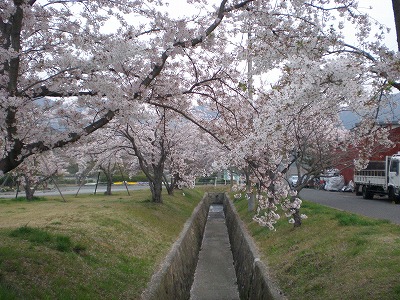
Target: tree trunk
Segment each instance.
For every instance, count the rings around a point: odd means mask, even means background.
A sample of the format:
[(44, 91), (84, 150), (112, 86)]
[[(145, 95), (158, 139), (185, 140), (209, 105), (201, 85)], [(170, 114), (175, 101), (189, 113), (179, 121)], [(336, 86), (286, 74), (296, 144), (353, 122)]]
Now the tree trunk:
[(152, 195), (152, 202), (155, 203), (163, 203), (162, 196), (163, 175), (163, 168), (159, 166), (153, 164), (154, 176), (151, 181), (150, 179), (149, 182), (150, 188)]
[(150, 190), (152, 194), (152, 202), (155, 203), (163, 203), (162, 198), (162, 194), (161, 196), (162, 190), (162, 180), (160, 180), (154, 179), (153, 181), (149, 181), (150, 189)]
[(248, 168), (246, 168), (245, 172), (246, 188), (246, 192), (249, 193), (251, 192), (251, 188), (250, 175)]
[(112, 172), (109, 164), (108, 167), (100, 167), (101, 171), (102, 170), (105, 175), (106, 179), (106, 190), (104, 194), (107, 195), (111, 195), (112, 193), (111, 188), (112, 190)]
[(295, 229), (297, 227), (301, 227), (302, 223), (302, 221), (299, 209), (296, 209), (294, 215), (293, 213), (294, 225)]
[(394, 16), (396, 30), (396, 34), (398, 47), (398, 51), (400, 51), (400, 0), (392, 0), (392, 4), (393, 8)]
[(25, 196), (28, 201), (32, 201), (34, 196), (35, 189), (33, 188), (30, 180), (26, 177), (25, 178), (25, 183), (24, 188), (25, 192)]
[(26, 199), (29, 201), (33, 201), (34, 195), (34, 191), (33, 189), (27, 190), (29, 189), (25, 189)]
[(111, 190), (112, 186), (112, 177), (111, 172), (105, 172), (106, 180), (106, 190), (104, 194), (106, 195), (110, 195), (112, 194)]
[(173, 178), (171, 180), (171, 184), (174, 190), (175, 189), (179, 189), (178, 182), (181, 181), (181, 177), (180, 177), (179, 173), (175, 173), (173, 176)]
[(171, 197), (174, 193), (174, 186), (170, 184), (167, 184), (165, 185), (168, 193), (168, 195), (171, 195)]
[[(300, 227), (301, 227), (302, 223), (302, 217), (301, 219), (300, 209), (295, 207), (294, 212), (292, 216), (294, 220), (294, 224), (293, 224), (295, 228)], [(296, 198), (295, 196), (292, 196), (291, 199), (292, 203)]]
[(173, 195), (175, 187), (174, 182), (174, 176), (171, 177), (171, 182), (168, 181), (168, 179), (164, 173), (163, 175), (163, 182), (166, 189), (168, 193), (168, 195)]
[(230, 191), (234, 190), (233, 189), (233, 185), (234, 185), (233, 181), (234, 179), (233, 175), (233, 171), (231, 168), (230, 173)]
[(112, 181), (108, 180), (108, 176), (107, 178), (107, 183), (106, 190), (104, 194), (107, 195), (111, 195), (112, 193), (111, 188), (112, 190)]

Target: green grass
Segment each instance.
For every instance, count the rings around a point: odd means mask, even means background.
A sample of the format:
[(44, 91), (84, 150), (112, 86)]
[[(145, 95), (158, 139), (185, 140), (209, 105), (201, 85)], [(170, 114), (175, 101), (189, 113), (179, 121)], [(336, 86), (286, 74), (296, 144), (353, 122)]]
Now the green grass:
[[(136, 191), (130, 197), (124, 193), (107, 196), (82, 195), (77, 198), (70, 196), (65, 204), (60, 197), (47, 197), (37, 201), (0, 200), (0, 299), (138, 299), (154, 271), (165, 256), (182, 229), (183, 225), (209, 186), (202, 189), (185, 190), (185, 196), (178, 191), (173, 197), (164, 194), (164, 205), (151, 203), (149, 191)], [(256, 241), (263, 259), (267, 262), (272, 273), (289, 299), (400, 299), (400, 226), (394, 225), (385, 220), (378, 220), (336, 210), (306, 201), (303, 202), (302, 212), (309, 216), (297, 230), (283, 218), (278, 223), (275, 232), (259, 226), (252, 221), (253, 214), (247, 211), (247, 200), (239, 199), (234, 201), (239, 213)]]
[(204, 189), (185, 190), (185, 195), (178, 191), (172, 196), (164, 195), (164, 204), (151, 204), (149, 191), (135, 191), (129, 197), (125, 192), (111, 196), (97, 195), (67, 196), (67, 203), (58, 197), (45, 197), (42, 201), (0, 200), (0, 299), (138, 299), (154, 271), (165, 256), (182, 229), (184, 224), (204, 194)]
[(391, 223), (387, 220), (379, 220), (361, 217), (361, 216), (354, 214), (342, 212), (337, 212), (334, 217), (338, 222), (339, 225), (344, 226), (373, 226), (382, 224), (386, 224)]
[(303, 225), (296, 230), (284, 217), (278, 223), (274, 232), (255, 224), (252, 220), (253, 213), (247, 212), (247, 202), (244, 198), (234, 201), (236, 207), (258, 246), (263, 259), (268, 265), (279, 286), (290, 299), (400, 299), (400, 236), (400, 226), (393, 224), (386, 220), (379, 220), (368, 218), (318, 205), (307, 201), (303, 201), (302, 212), (308, 215), (309, 219), (303, 220)]
[(27, 198), (23, 196), (21, 197), (19, 197), (15, 198), (15, 197), (8, 200), (3, 200), (5, 199), (0, 200), (1, 201), (11, 201), (9, 200), (13, 201), (22, 202), (41, 201), (46, 201), (46, 198), (44, 197), (37, 197), (35, 196), (31, 199), (33, 200), (27, 200)]

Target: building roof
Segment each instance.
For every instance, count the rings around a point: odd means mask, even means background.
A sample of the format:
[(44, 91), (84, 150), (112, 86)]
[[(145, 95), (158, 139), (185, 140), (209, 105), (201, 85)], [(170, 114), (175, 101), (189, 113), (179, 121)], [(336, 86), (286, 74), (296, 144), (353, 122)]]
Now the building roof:
[[(400, 93), (395, 94), (391, 94), (385, 98), (385, 105), (380, 108), (377, 122), (382, 125), (393, 124), (400, 125)], [(365, 111), (358, 113), (353, 112), (355, 111), (348, 110), (344, 110), (340, 112), (340, 117), (345, 128), (350, 129), (354, 128), (361, 120), (362, 116), (367, 116), (369, 115), (374, 116), (375, 112), (365, 110)]]

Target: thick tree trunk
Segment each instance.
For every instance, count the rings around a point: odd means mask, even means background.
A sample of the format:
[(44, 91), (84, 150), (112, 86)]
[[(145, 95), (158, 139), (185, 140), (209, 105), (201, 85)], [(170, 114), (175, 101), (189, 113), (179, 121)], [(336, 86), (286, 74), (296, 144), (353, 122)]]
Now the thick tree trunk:
[(400, 51), (400, 0), (392, 0), (392, 4), (393, 8), (395, 22), (396, 32), (398, 48), (398, 51)]
[(154, 179), (154, 180), (149, 182), (150, 188), (150, 190), (152, 194), (152, 202), (155, 203), (162, 203), (162, 194), (161, 196), (162, 190), (162, 180), (158, 180)]
[(153, 165), (154, 176), (153, 176), (152, 180), (149, 180), (150, 189), (152, 194), (152, 202), (157, 203), (163, 203), (162, 196), (163, 175), (163, 166), (157, 165)]
[(107, 180), (107, 184), (105, 193), (103, 194), (107, 195), (111, 195), (112, 193), (111, 188), (112, 190), (112, 181)]
[(33, 188), (30, 180), (26, 177), (25, 180), (24, 191), (25, 189), (25, 196), (28, 201), (32, 201), (34, 196), (35, 189)]
[(29, 201), (33, 201), (34, 195), (34, 191), (31, 189), (27, 189), (26, 187), (25, 191), (26, 199)]
[(107, 195), (111, 195), (112, 193), (111, 188), (112, 190), (112, 177), (111, 173), (105, 172), (106, 178), (106, 190), (104, 194)]
[(111, 195), (112, 193), (111, 188), (112, 190), (112, 169), (110, 163), (106, 167), (100, 166), (100, 168), (103, 172), (105, 174), (106, 180), (106, 191), (103, 193), (106, 195)]

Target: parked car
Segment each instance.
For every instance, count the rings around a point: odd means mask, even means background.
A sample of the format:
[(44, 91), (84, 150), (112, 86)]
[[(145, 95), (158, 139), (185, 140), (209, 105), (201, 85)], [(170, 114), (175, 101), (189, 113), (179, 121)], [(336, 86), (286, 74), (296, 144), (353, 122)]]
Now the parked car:
[(296, 185), (298, 181), (298, 175), (291, 175), (288, 179), (289, 185), (292, 187), (296, 186)]

